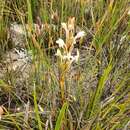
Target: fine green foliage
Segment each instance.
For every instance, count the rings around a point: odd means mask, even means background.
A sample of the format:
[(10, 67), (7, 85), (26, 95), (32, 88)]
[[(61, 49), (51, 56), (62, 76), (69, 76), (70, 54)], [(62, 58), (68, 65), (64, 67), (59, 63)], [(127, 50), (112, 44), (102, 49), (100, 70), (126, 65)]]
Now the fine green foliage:
[(30, 0), (27, 0), (27, 4), (28, 16), (28, 22), (29, 24), (33, 24), (32, 11), (31, 3)]
[(65, 111), (67, 111), (68, 103), (64, 103), (61, 109), (56, 122), (55, 130), (60, 130), (65, 116)]
[(130, 130), (130, 13), (129, 0), (0, 0), (0, 108), (4, 109), (4, 114), (0, 112), (0, 129), (37, 130)]
[(100, 107), (101, 96), (102, 96), (105, 85), (106, 82), (109, 76), (109, 72), (110, 73), (112, 69), (112, 65), (110, 62), (109, 64), (106, 69), (105, 69), (103, 74), (100, 79), (96, 89), (95, 93), (93, 93), (92, 100), (90, 102), (90, 106), (89, 107), (91, 108), (87, 109), (90, 111), (88, 115), (90, 119), (91, 118), (96, 114), (97, 114), (97, 110), (101, 111), (100, 110), (101, 106)]
[(41, 122), (38, 109), (37, 98), (36, 92), (35, 83), (34, 84), (34, 106), (35, 110), (34, 108), (36, 114), (36, 118), (38, 122), (38, 129), (41, 130), (42, 130)]

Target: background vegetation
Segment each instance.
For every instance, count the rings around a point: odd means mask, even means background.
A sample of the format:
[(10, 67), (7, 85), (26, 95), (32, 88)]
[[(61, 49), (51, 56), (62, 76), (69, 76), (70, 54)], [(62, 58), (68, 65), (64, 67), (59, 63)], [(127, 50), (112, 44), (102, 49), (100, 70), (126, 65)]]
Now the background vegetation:
[[(25, 129), (52, 130), (130, 130), (130, 16), (128, 13), (130, 10), (130, 0), (0, 0), (0, 70), (2, 66), (6, 66), (2, 62), (5, 60), (3, 55), (13, 48), (13, 44), (8, 37), (8, 31), (10, 24), (16, 22), (23, 25), (28, 24), (29, 28), (30, 37), (26, 36), (26, 50), (32, 52), (32, 59), (30, 75), (27, 79), (23, 81), (19, 80), (16, 76), (20, 70), (16, 71), (7, 71), (5, 76), (0, 79), (0, 104), (2, 109), (4, 110), (4, 114), (1, 114), (0, 125), (0, 129), (19, 130)], [(55, 54), (58, 47), (56, 41), (59, 37), (64, 37), (64, 33), (61, 29), (61, 23), (68, 21), (69, 17), (75, 17), (75, 34), (80, 30), (85, 31), (86, 35), (75, 44), (75, 48), (79, 48), (80, 56), (78, 63), (73, 63), (65, 75), (64, 83), (65, 89), (64, 87), (65, 98), (63, 102), (62, 101), (60, 86), (60, 79), (58, 73), (59, 71), (58, 60)], [(39, 36), (33, 27), (33, 23), (36, 23), (40, 26), (45, 25)]]

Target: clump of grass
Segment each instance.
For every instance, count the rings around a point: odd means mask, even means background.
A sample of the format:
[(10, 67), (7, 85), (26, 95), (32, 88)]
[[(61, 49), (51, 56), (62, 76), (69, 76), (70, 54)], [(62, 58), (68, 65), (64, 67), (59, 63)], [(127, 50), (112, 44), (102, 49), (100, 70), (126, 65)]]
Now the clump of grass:
[[(129, 116), (130, 112), (130, 83), (130, 62), (129, 58), (130, 50), (129, 42), (130, 38), (129, 33), (130, 26), (129, 17), (129, 0), (120, 0), (116, 1), (112, 0), (108, 1), (98, 0), (93, 1), (85, 0), (61, 0), (62, 1), (55, 0), (47, 1), (39, 0), (39, 3), (35, 0), (30, 0), (4, 1), (0, 0), (1, 13), (0, 20), (0, 42), (1, 44), (0, 49), (1, 57), (3, 57), (3, 53), (8, 52), (5, 48), (8, 42), (7, 32), (9, 24), (14, 21), (23, 24), (23, 26), (29, 25), (29, 29), (30, 37), (26, 36), (26, 41), (28, 44), (28, 50), (32, 50), (32, 59), (30, 77), (23, 82), (22, 85), (17, 85), (18, 79), (16, 75), (17, 72), (11, 72), (11, 74), (7, 71), (5, 76), (0, 78), (0, 102), (4, 109), (4, 115), (1, 115), (0, 124), (0, 129), (24, 129), (67, 130), (106, 130), (129, 129), (130, 120)], [(41, 22), (44, 26), (39, 37), (33, 27), (37, 16), (41, 18)], [(80, 42), (78, 38), (82, 37), (85, 33), (80, 30), (85, 30), (86, 35)], [(0, 73), (1, 71), (1, 67), (5, 68), (5, 67), (1, 60)], [(81, 32), (74, 31), (77, 27)], [(62, 23), (63, 21), (67, 21), (68, 18), (68, 23)], [(82, 43), (80, 44), (74, 44), (77, 42)], [(73, 63), (78, 60), (77, 64)], [(57, 58), (57, 62), (53, 59)], [(75, 49), (77, 49), (77, 54), (75, 50)]]

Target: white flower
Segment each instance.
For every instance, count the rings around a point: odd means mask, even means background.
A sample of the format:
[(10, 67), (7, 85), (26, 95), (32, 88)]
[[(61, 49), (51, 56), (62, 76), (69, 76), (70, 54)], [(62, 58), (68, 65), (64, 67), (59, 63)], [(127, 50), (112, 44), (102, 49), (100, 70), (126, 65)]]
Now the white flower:
[(67, 26), (66, 23), (61, 23), (63, 29), (67, 32), (68, 28), (67, 30)]
[(68, 30), (73, 30), (73, 25), (71, 24), (68, 25)]
[(69, 35), (69, 31), (66, 23), (61, 23), (63, 29), (65, 30), (66, 34), (66, 40)]
[(77, 62), (78, 62), (79, 56), (79, 52), (77, 48), (77, 54), (78, 55), (74, 56), (74, 60)]
[(60, 46), (58, 47), (63, 48), (65, 45), (64, 41), (60, 38), (55, 42)]
[(72, 57), (70, 53), (66, 53), (68, 54), (63, 56), (63, 60), (72, 60), (73, 59), (73, 55)]
[(85, 32), (83, 31), (80, 32), (79, 31), (75, 37), (75, 39), (81, 38), (81, 37), (85, 36)]
[(61, 59), (62, 57), (62, 55), (60, 50), (58, 49), (57, 48), (57, 53), (55, 55), (60, 57)]
[(63, 56), (63, 60), (67, 60), (71, 62), (72, 64), (73, 61), (78, 62), (79, 56), (79, 52), (77, 48), (77, 55), (76, 56), (72, 56), (71, 53), (66, 53), (68, 54)]

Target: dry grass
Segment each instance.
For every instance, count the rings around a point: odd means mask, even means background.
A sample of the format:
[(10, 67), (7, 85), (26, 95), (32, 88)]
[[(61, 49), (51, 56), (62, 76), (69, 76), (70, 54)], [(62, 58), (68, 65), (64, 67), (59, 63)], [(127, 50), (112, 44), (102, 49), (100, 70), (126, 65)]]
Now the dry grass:
[[(53, 130), (130, 130), (130, 56), (130, 38), (129, 34), (130, 26), (130, 17), (128, 13), (129, 9), (129, 0), (72, 0), (70, 3), (70, 0), (45, 0), (47, 1), (39, 0), (39, 2), (36, 0), (0, 0), (0, 106), (0, 129), (16, 129), (20, 130), (24, 129)], [(9, 38), (10, 26), (15, 22), (24, 28), (25, 35), (21, 34), (23, 41), (17, 40), (18, 36), (16, 31), (16, 39)], [(85, 31), (85, 37), (76, 39), (76, 37), (80, 31)], [(26, 54), (20, 51), (24, 49)], [(15, 58), (22, 54), (21, 58)], [(20, 66), (21, 62), (26, 64)], [(25, 59), (26, 55), (30, 57)], [(60, 37), (63, 41), (59, 40)], [(16, 45), (15, 42), (19, 43)], [(78, 62), (73, 62), (78, 60)]]

